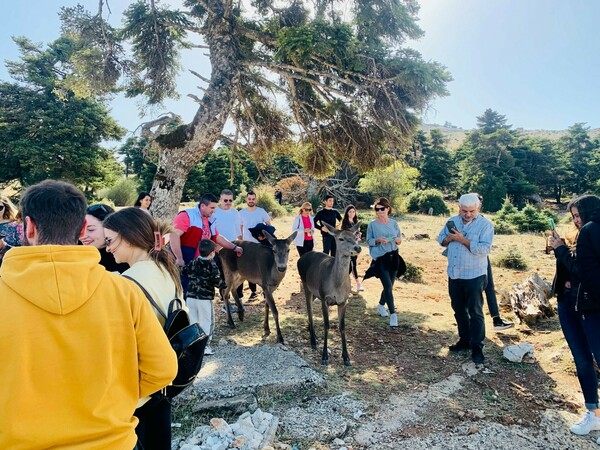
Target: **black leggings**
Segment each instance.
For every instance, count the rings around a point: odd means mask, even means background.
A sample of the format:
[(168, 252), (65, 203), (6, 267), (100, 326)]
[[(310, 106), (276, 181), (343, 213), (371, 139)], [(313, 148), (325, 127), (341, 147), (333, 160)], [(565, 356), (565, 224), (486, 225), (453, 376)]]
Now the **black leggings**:
[(314, 247), (314, 240), (304, 240), (303, 246), (297, 246), (297, 249), (300, 256), (301, 256), (306, 253), (312, 251)]
[(351, 256), (350, 266), (349, 271), (349, 273), (352, 273), (355, 279), (358, 279), (357, 266), (357, 255), (353, 256)]
[(165, 395), (155, 394), (147, 403), (135, 410), (134, 416), (138, 418), (139, 422), (135, 430), (138, 437), (137, 449), (142, 450), (170, 450), (171, 446), (171, 402)]

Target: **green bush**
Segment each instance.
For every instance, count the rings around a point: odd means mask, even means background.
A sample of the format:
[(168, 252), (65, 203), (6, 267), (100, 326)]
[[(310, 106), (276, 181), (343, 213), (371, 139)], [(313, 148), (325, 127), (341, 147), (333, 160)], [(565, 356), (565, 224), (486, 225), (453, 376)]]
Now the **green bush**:
[(116, 206), (132, 206), (137, 197), (138, 186), (137, 182), (132, 179), (126, 178), (121, 178), (115, 185), (110, 188), (101, 190), (99, 193), (99, 198), (106, 198)]
[(430, 209), (432, 209), (434, 215), (448, 215), (450, 211), (444, 201), (442, 193), (435, 189), (426, 189), (428, 190), (415, 191), (408, 195), (405, 200), (405, 207), (408, 212), (428, 214)]
[(502, 207), (497, 213), (495, 223), (495, 229), (497, 234), (513, 234), (499, 232), (497, 228), (506, 229), (510, 226), (514, 227), (519, 232), (541, 232), (549, 229), (549, 218), (553, 217), (557, 222), (558, 218), (551, 210), (545, 210), (539, 211), (531, 205), (526, 206), (520, 211), (515, 207), (506, 199)]
[[(284, 216), (288, 214), (288, 210), (283, 206), (278, 203), (274, 196), (275, 189), (273, 187), (266, 185), (258, 185), (252, 189), (256, 194), (257, 200), (256, 205), (266, 210), (272, 218)], [(246, 207), (246, 198), (248, 190), (246, 186), (242, 184), (239, 188), (240, 192), (234, 200), (233, 205), (238, 210)]]
[(401, 278), (405, 281), (416, 283), (422, 283), (423, 281), (422, 274), (423, 276), (423, 270), (421, 267), (414, 265), (410, 262), (406, 262), (407, 269), (405, 273)]
[(494, 223), (494, 233), (498, 235), (509, 235), (516, 234), (517, 231), (515, 227), (511, 224), (505, 220), (500, 219), (502, 220), (495, 220)]
[(322, 201), (319, 195), (317, 194), (312, 194), (308, 200), (311, 204), (313, 209), (313, 214), (317, 214), (316, 213), (322, 206)]
[(512, 247), (498, 257), (493, 263), (497, 266), (517, 270), (526, 270), (528, 266), (524, 258), (521, 254), (516, 248)]

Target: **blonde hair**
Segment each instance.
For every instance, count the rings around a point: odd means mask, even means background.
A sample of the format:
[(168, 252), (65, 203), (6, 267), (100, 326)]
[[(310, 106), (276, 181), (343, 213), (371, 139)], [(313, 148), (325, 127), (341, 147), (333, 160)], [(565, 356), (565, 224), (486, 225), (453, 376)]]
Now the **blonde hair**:
[(0, 202), (4, 207), (1, 219), (12, 221), (16, 221), (17, 209), (7, 196), (0, 195)]
[(312, 210), (312, 204), (309, 202), (304, 202), (301, 206), (299, 210), (299, 215), (302, 215), (303, 210), (306, 208), (311, 208)]

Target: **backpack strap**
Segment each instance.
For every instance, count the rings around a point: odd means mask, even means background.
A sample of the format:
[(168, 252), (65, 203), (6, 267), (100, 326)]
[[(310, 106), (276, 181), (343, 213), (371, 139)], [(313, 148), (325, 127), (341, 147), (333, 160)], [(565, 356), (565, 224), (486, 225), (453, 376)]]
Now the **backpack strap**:
[(126, 275), (122, 275), (123, 277), (128, 279), (132, 281), (139, 286), (142, 291), (155, 309), (156, 309), (165, 320), (166, 321), (168, 320), (167, 317), (162, 310), (158, 305), (153, 299), (148, 292), (138, 281), (133, 278)]

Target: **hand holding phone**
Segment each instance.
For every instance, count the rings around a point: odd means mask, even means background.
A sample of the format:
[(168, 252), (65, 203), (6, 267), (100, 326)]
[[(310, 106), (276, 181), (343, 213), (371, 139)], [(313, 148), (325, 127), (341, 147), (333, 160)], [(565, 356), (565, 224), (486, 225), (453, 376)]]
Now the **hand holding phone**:
[(456, 227), (456, 225), (454, 221), (452, 220), (448, 220), (446, 224), (446, 226), (449, 232), (454, 234), (454, 231), (453, 231)]

